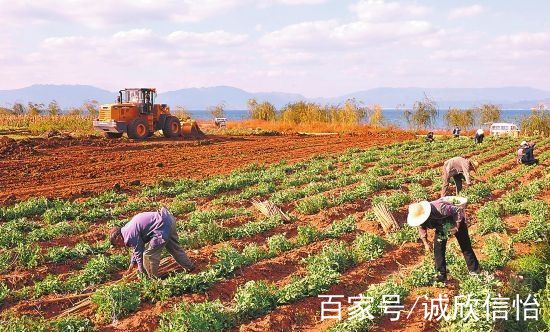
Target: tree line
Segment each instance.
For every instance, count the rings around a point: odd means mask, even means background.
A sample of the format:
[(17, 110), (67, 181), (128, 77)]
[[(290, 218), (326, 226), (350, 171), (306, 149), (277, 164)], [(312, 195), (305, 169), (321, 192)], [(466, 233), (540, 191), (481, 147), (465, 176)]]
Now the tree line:
[(17, 102), (13, 104), (11, 108), (2, 108), (0, 113), (11, 115), (18, 115), (39, 116), (43, 115), (54, 116), (65, 114), (77, 116), (81, 116), (86, 114), (92, 117), (97, 117), (99, 113), (99, 102), (95, 100), (90, 100), (85, 102), (79, 107), (71, 107), (64, 113), (57, 101), (53, 100), (47, 104), (29, 102), (25, 104)]

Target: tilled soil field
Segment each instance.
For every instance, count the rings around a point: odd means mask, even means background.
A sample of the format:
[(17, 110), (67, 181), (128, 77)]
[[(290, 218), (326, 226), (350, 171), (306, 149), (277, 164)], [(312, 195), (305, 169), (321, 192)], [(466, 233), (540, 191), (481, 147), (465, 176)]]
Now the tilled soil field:
[[(111, 160), (103, 166), (122, 164), (133, 171), (114, 170), (103, 178), (110, 183), (88, 182), (69, 172), (73, 185), (59, 190), (52, 183), (36, 192), (16, 192), (17, 200), (32, 196), (15, 205), (9, 202), (0, 211), (0, 326), (10, 330), (50, 330), (151, 331), (437, 331), (461, 331), (465, 323), (459, 319), (423, 318), (422, 306), (413, 311), (411, 307), (419, 296), (445, 294), (449, 296), (497, 294), (512, 296), (518, 283), (534, 294), (546, 287), (540, 273), (530, 279), (522, 265), (546, 264), (539, 254), (548, 238), (550, 207), (550, 138), (537, 142), (538, 166), (518, 165), (514, 158), (518, 142), (513, 139), (488, 139), (479, 146), (466, 139), (439, 140), (429, 145), (418, 139), (392, 143), (406, 136), (359, 136), (214, 138), (205, 146), (192, 142), (115, 142), (99, 140), (95, 144), (58, 141), (52, 149), (58, 159), (64, 152), (76, 161), (89, 158), (70, 154), (71, 148), (89, 151), (97, 158), (105, 153), (134, 156), (130, 159)], [(449, 240), (447, 253), (449, 278), (446, 284), (433, 283), (433, 258), (423, 250), (416, 229), (403, 225), (410, 202), (437, 199), (441, 183), (440, 170), (444, 160), (458, 155), (476, 158), (481, 164), (476, 174), (476, 182), (462, 192), (469, 200), (466, 213), (470, 234), (484, 273), (470, 277), (454, 239)], [(103, 240), (110, 226), (123, 224), (137, 212), (150, 210), (165, 204), (177, 217), (180, 240), (197, 266), (193, 272), (182, 272), (169, 256), (164, 260), (160, 281), (140, 280), (135, 273), (122, 278), (130, 256), (126, 250), (112, 249)], [(348, 297), (360, 294), (380, 300), (381, 295), (399, 294), (404, 307), (398, 320), (373, 309), (371, 318), (360, 319), (353, 317)], [(382, 203), (393, 213), (401, 228), (386, 235), (373, 215), (373, 205)], [(321, 319), (321, 295), (343, 295), (341, 319)], [(274, 202), (292, 217), (290, 221), (262, 216), (251, 202), (252, 198)], [(174, 161), (192, 153), (202, 155), (194, 165), (179, 166), (151, 159), (156, 151), (172, 151)], [(468, 323), (470, 330), (517, 330), (522, 325), (484, 320)], [(46, 157), (35, 156), (42, 148), (20, 149), (22, 163)], [(153, 177), (147, 179), (147, 169), (159, 179), (168, 177), (174, 180), (157, 183)], [(146, 155), (143, 169), (129, 162)], [(91, 170), (94, 164), (90, 162), (76, 166)], [(539, 321), (523, 329), (537, 331)], [(121, 184), (122, 190), (112, 191), (113, 182)], [(39, 199), (40, 194), (63, 199)], [(262, 160), (270, 165), (249, 166)], [(16, 158), (2, 161), (16, 165)], [(484, 308), (472, 308), (480, 316)]]
[(17, 201), (36, 196), (59, 197), (66, 198), (87, 195), (120, 186), (129, 189), (136, 183), (150, 184), (162, 179), (187, 177), (196, 178), (225, 173), (252, 163), (273, 163), (283, 160), (294, 162), (308, 158), (316, 154), (340, 152), (351, 147), (363, 148), (413, 138), (411, 134), (399, 132), (384, 132), (378, 133), (355, 135), (334, 135), (314, 136), (300, 135), (268, 136), (240, 136), (236, 137), (218, 136), (210, 136), (200, 141), (178, 140), (169, 140), (158, 137), (144, 142), (121, 140), (89, 139), (32, 139), (20, 141), (0, 139), (0, 203)]

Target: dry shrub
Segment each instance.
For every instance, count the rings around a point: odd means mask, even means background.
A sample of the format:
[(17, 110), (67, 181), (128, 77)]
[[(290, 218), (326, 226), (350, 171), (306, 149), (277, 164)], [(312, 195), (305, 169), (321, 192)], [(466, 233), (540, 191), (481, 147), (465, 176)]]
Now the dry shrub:
[(469, 128), (473, 126), (475, 122), (473, 110), (467, 109), (469, 110), (463, 110), (455, 108), (450, 108), (444, 116), (445, 120), (448, 125), (452, 127), (454, 126), (458, 126), (462, 128)]
[(0, 128), (13, 129), (25, 129), (30, 130), (31, 134), (36, 135), (55, 130), (61, 132), (68, 132), (81, 135), (92, 134), (94, 133), (91, 117), (76, 115), (39, 116), (39, 115), (9, 115), (5, 116), (0, 116)]
[(521, 126), (522, 130), (525, 135), (540, 135), (544, 137), (550, 134), (550, 112), (546, 109), (544, 105), (540, 105), (534, 108), (533, 108), (530, 115), (521, 119)]
[(281, 109), (279, 119), (280, 121), (297, 125), (300, 124), (326, 123), (351, 125), (349, 124), (358, 124), (367, 114), (367, 108), (362, 106), (353, 99), (349, 99), (342, 106), (338, 105), (329, 105), (323, 106), (319, 104), (311, 102), (300, 101), (288, 104)]
[(365, 124), (353, 124), (338, 123), (316, 122), (296, 124), (290, 122), (257, 120), (243, 120), (241, 121), (232, 121), (228, 122), (228, 129), (233, 130), (241, 130), (260, 129), (264, 131), (284, 133), (297, 133), (301, 132), (306, 133), (366, 133), (405, 132), (397, 127), (375, 127)]

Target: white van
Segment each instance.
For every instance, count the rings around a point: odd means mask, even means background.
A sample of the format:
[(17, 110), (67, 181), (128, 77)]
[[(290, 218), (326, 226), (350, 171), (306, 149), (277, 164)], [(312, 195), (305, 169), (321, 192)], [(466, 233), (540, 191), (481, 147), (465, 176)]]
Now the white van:
[(493, 123), (490, 127), (490, 134), (493, 136), (510, 135), (514, 137), (517, 137), (519, 133), (519, 129), (518, 126), (512, 123)]

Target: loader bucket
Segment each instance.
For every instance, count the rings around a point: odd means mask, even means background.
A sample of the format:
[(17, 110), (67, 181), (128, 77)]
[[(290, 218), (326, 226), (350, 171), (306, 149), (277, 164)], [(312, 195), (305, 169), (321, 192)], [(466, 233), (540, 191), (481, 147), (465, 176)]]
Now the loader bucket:
[(196, 121), (186, 121), (188, 122), (183, 122), (181, 125), (182, 130), (181, 131), (183, 137), (186, 138), (203, 138), (205, 135), (200, 129)]

